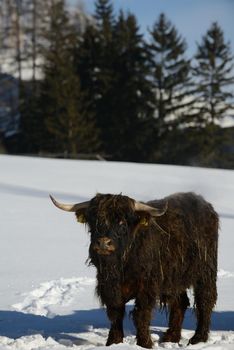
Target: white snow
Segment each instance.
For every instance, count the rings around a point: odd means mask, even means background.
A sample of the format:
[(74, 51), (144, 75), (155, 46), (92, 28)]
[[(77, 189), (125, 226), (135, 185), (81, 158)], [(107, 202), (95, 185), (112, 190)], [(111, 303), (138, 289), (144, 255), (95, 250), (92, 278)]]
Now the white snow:
[[(91, 199), (97, 192), (110, 193), (122, 193), (139, 200), (148, 200), (162, 197), (174, 192), (185, 191), (194, 191), (201, 194), (214, 205), (221, 217), (219, 248), (218, 301), (212, 316), (211, 331), (209, 341), (192, 346), (187, 344), (194, 330), (195, 320), (193, 312), (188, 309), (183, 326), (182, 339), (179, 345), (168, 343), (161, 344), (157, 341), (167, 326), (166, 315), (156, 312), (152, 321), (152, 335), (155, 342), (154, 348), (221, 350), (234, 350), (234, 258), (233, 254), (234, 240), (233, 228), (234, 220), (234, 171), (175, 166), (89, 161), (58, 160), (7, 156), (1, 155), (0, 160), (0, 226), (1, 230), (0, 259), (0, 349), (43, 350), (77, 349), (82, 350), (97, 348), (103, 350), (108, 332), (109, 322), (95, 295), (95, 270), (85, 264), (88, 254), (89, 236), (82, 225), (76, 222), (74, 215), (57, 210), (48, 199), (49, 192), (59, 200), (66, 202), (75, 202)], [(135, 343), (135, 329), (130, 319), (126, 314), (125, 321), (125, 339), (123, 344), (112, 345), (113, 350), (135, 350), (140, 349)], [(133, 308), (130, 302), (127, 306), (127, 313)]]
[(233, 277), (234, 279), (234, 273), (232, 273), (228, 271), (226, 271), (222, 269), (220, 269), (218, 273), (218, 277), (221, 278), (229, 278)]
[[(77, 278), (69, 278), (68, 279), (62, 278), (58, 280), (41, 283), (39, 287), (28, 293), (26, 293), (26, 296), (23, 302), (12, 305), (12, 307), (18, 311), (31, 314), (40, 315), (46, 316), (51, 318), (59, 314), (69, 314), (74, 308), (79, 306), (79, 310), (83, 310), (83, 309), (88, 307), (87, 302), (87, 290), (93, 290), (95, 285), (95, 279), (84, 277)], [(56, 306), (55, 311), (53, 311), (53, 306)], [(90, 307), (94, 307), (91, 304)]]

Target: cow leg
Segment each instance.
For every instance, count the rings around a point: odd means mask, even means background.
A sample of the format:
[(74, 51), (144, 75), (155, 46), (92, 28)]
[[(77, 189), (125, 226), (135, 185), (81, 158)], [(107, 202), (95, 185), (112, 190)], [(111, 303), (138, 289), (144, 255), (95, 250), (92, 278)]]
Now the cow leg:
[(169, 328), (164, 335), (162, 339), (162, 342), (172, 342), (177, 343), (180, 341), (181, 335), (181, 330), (185, 312), (188, 306), (190, 305), (188, 297), (186, 292), (183, 292), (178, 298), (171, 301), (171, 303), (169, 299), (170, 316), (169, 317)]
[(111, 326), (108, 337), (106, 345), (108, 346), (114, 343), (119, 343), (123, 342), (124, 333), (123, 332), (123, 320), (125, 312), (125, 305), (118, 306), (120, 307), (107, 306), (107, 315), (111, 322)]
[(145, 348), (152, 348), (153, 344), (151, 337), (149, 328), (152, 316), (153, 307), (155, 306), (155, 302), (156, 298), (148, 298), (145, 295), (138, 299), (136, 299), (135, 307), (132, 314), (133, 315), (133, 319), (136, 329), (137, 333), (136, 331), (137, 345), (138, 345)]
[(189, 344), (195, 344), (201, 342), (207, 342), (209, 332), (211, 315), (213, 308), (215, 305), (217, 297), (217, 292), (215, 278), (212, 283), (208, 285), (207, 284), (199, 283), (195, 286), (194, 291), (195, 301), (196, 307), (197, 323), (197, 327), (194, 336), (190, 339)]

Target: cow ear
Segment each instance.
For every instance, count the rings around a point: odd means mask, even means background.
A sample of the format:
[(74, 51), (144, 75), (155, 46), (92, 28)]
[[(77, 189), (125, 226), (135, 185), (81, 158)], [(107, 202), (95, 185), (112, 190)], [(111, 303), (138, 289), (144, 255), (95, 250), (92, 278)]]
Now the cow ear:
[(75, 212), (76, 217), (78, 222), (83, 224), (87, 222), (86, 217), (86, 208), (82, 208)]
[(139, 216), (139, 224), (142, 226), (146, 226), (146, 228), (149, 224), (150, 219), (150, 215), (148, 213), (142, 212), (138, 212)]
[[(139, 213), (138, 211), (139, 219), (139, 224), (144, 227), (150, 226), (149, 225), (150, 221), (153, 217), (153, 219), (155, 218), (150, 214), (145, 212), (140, 211)], [(153, 222), (152, 220), (153, 226), (157, 227), (160, 232), (165, 234), (168, 235), (168, 232), (165, 231), (156, 221), (157, 220), (153, 220)]]
[(144, 226), (148, 226), (149, 225), (149, 221), (146, 217), (142, 217), (140, 221), (140, 225)]

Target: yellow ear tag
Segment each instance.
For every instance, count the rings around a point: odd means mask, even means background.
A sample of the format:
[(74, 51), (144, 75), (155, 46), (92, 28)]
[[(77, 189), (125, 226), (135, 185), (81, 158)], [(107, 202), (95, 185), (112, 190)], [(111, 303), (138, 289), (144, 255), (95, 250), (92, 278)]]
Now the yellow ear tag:
[(77, 221), (80, 223), (85, 223), (86, 222), (85, 217), (83, 214), (81, 214), (77, 217)]
[(140, 224), (144, 226), (148, 226), (148, 219), (147, 221), (146, 217), (142, 217), (140, 221)]

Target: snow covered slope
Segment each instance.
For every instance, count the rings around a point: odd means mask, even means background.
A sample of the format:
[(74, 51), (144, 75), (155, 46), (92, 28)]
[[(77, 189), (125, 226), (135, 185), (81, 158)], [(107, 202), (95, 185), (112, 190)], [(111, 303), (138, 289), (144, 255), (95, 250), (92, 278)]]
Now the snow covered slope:
[[(189, 310), (186, 315), (180, 348), (219, 350), (234, 350), (234, 235), (233, 231), (234, 221), (234, 171), (171, 166), (89, 161), (57, 160), (7, 156), (0, 156), (0, 277), (0, 349), (77, 349), (84, 350), (104, 345), (108, 331), (109, 323), (94, 294), (95, 284), (95, 270), (85, 264), (88, 252), (89, 238), (84, 226), (76, 222), (74, 215), (57, 210), (51, 203), (48, 197), (49, 192), (60, 200), (70, 202), (88, 200), (98, 192), (107, 193), (123, 193), (141, 201), (159, 198), (174, 192), (185, 191), (195, 191), (213, 203), (221, 218), (219, 253), (218, 302), (213, 314), (209, 343), (185, 347), (194, 329), (195, 322), (193, 313)], [(156, 348), (179, 348), (178, 344), (159, 344), (158, 339), (167, 325), (166, 315), (156, 312), (152, 325), (152, 332)], [(125, 344), (111, 346), (116, 350), (128, 350), (137, 349), (134, 337), (135, 331), (130, 319), (126, 315), (125, 324)], [(127, 311), (131, 310), (132, 306), (128, 304)]]

